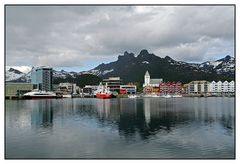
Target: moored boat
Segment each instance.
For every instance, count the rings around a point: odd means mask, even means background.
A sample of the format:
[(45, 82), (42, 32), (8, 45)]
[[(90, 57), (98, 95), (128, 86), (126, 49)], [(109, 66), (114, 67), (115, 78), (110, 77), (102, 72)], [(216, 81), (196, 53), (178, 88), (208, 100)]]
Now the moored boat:
[(157, 97), (155, 98), (160, 97), (159, 95), (155, 94), (146, 94), (142, 97)]
[(57, 98), (56, 93), (52, 92), (44, 91), (30, 91), (32, 92), (25, 93), (23, 96), (24, 99), (46, 99), (53, 98)]
[(101, 82), (96, 93), (96, 98), (103, 99), (108, 99), (112, 98), (112, 93), (107, 86), (107, 82), (105, 86), (101, 85), (103, 84)]
[(163, 95), (159, 97), (166, 98), (171, 98), (172, 96), (168, 94), (167, 95)]
[(66, 95), (62, 95), (63, 98), (72, 98), (72, 95), (68, 94)]
[(140, 96), (137, 95), (128, 95), (128, 98), (136, 98)]
[(182, 95), (172, 95), (173, 98), (178, 98), (182, 97)]

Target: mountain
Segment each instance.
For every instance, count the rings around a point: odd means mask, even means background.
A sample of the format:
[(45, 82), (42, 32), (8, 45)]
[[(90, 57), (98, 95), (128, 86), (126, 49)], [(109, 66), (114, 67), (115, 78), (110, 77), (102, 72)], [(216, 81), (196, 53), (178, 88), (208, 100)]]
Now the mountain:
[[(86, 85), (98, 85), (102, 80), (101, 78), (95, 75), (91, 74), (88, 74), (86, 71), (85, 73), (69, 72), (63, 70), (59, 71), (53, 70), (53, 84), (57, 84), (67, 82), (75, 83), (79, 86), (82, 87)], [(6, 82), (23, 82), (21, 83), (31, 82), (31, 69), (29, 72), (25, 73), (11, 67), (7, 70), (6, 71)], [(33, 70), (33, 67), (32, 68)]]
[[(96, 84), (103, 78), (107, 78), (113, 76), (120, 76), (124, 83), (133, 82), (137, 82), (141, 85), (143, 83), (144, 77), (146, 70), (148, 70), (152, 78), (163, 78), (164, 81), (180, 81), (184, 83), (189, 82), (193, 80), (206, 80), (210, 81), (227, 80), (235, 80), (235, 57), (227, 56), (221, 59), (214, 61), (207, 61), (199, 64), (193, 63), (189, 63), (182, 61), (177, 61), (168, 56), (162, 58), (152, 53), (150, 53), (146, 50), (142, 50), (137, 56), (135, 54), (125, 51), (123, 55), (119, 55), (117, 61), (114, 61), (107, 64), (102, 63), (93, 69), (88, 71), (78, 72), (68, 72), (63, 70), (59, 71), (53, 70), (53, 82), (56, 84), (60, 82), (73, 82), (77, 83), (82, 86), (84, 83), (80, 82), (82, 81)], [(30, 76), (31, 72), (25, 73), (13, 68), (9, 68), (6, 72), (6, 81), (11, 82), (30, 82)], [(90, 81), (93, 80), (93, 83)]]
[(93, 74), (103, 78), (107, 78), (111, 76), (120, 76), (125, 83), (130, 82), (140, 82), (142, 85), (145, 72), (148, 70), (152, 78), (162, 78), (166, 81), (180, 81), (184, 83), (189, 82), (193, 80), (206, 80), (210, 81), (215, 80), (233, 80), (235, 75), (235, 58), (228, 56), (224, 58), (214, 61), (210, 61), (204, 62), (200, 64), (183, 62), (184, 61), (177, 61), (168, 56), (162, 58), (151, 53), (146, 50), (142, 50), (136, 57), (133, 53), (128, 53), (127, 51), (122, 55), (118, 56), (118, 60), (107, 64), (103, 63), (91, 70), (86, 72)]
[(6, 81), (11, 81), (16, 80), (25, 75), (24, 73), (20, 71), (13, 68), (10, 68), (10, 69), (6, 71), (5, 77)]

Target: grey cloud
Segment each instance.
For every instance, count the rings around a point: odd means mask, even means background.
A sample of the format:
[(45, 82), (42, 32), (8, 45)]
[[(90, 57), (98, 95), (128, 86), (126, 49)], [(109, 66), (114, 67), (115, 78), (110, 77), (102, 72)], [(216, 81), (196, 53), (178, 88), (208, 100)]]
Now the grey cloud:
[(46, 6), (30, 6), (26, 7), (22, 6), (14, 7), (8, 5), (6, 15), (6, 55), (7, 65), (37, 65), (62, 66), (81, 66), (84, 62), (108, 57), (112, 58), (117, 54), (127, 51), (138, 53), (144, 48), (149, 49), (149, 51), (163, 57), (167, 55), (179, 60), (194, 61), (201, 61), (215, 57), (221, 54), (227, 53), (233, 56), (234, 21), (233, 16), (233, 7), (229, 6), (186, 6), (171, 7), (163, 6), (149, 6), (145, 7), (133, 6)]

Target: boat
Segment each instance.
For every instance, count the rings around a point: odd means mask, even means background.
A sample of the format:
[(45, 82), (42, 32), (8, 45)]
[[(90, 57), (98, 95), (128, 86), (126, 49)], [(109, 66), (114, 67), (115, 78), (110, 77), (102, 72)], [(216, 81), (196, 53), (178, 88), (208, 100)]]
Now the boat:
[(62, 96), (64, 98), (72, 98), (72, 95), (68, 94), (65, 95), (64, 93)]
[(32, 92), (25, 93), (23, 96), (24, 99), (46, 99), (53, 98), (57, 98), (57, 97), (56, 93), (52, 92), (44, 91), (30, 91)]
[(171, 98), (172, 96), (168, 94), (167, 95), (163, 95), (160, 97), (165, 98)]
[(161, 97), (159, 95), (155, 94), (145, 94), (144, 97)]
[(128, 98), (136, 98), (140, 96), (137, 95), (128, 95)]
[(97, 90), (96, 94), (96, 98), (103, 99), (108, 99), (112, 98), (112, 92), (110, 91), (108, 85), (107, 87), (107, 82), (105, 86), (101, 85), (103, 84), (101, 82)]
[(173, 98), (178, 98), (182, 97), (182, 95), (172, 95)]

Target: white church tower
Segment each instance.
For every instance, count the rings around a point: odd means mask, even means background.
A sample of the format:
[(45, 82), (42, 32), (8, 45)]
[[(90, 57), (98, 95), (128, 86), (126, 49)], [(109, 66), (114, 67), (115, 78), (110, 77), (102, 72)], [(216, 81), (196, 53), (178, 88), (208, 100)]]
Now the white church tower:
[(150, 75), (148, 71), (146, 71), (144, 78), (144, 82), (143, 87), (148, 86), (150, 83)]

